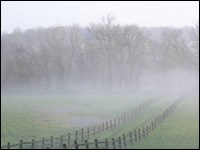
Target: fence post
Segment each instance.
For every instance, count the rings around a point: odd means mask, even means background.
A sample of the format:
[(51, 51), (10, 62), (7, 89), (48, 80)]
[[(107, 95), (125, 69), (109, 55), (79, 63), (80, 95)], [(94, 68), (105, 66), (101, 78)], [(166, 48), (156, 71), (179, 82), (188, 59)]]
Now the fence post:
[(135, 142), (137, 142), (137, 131), (135, 130), (134, 134), (135, 138)]
[(133, 132), (129, 132), (130, 136), (130, 138), (131, 146), (133, 144), (132, 133)]
[(10, 149), (10, 142), (8, 142), (7, 145), (7, 149)]
[(121, 149), (121, 137), (118, 137), (119, 141), (119, 149)]
[(32, 139), (32, 149), (34, 149), (34, 139)]
[(109, 140), (105, 139), (105, 144), (107, 150), (108, 148), (108, 141)]
[(87, 129), (87, 134), (88, 136), (87, 136), (89, 140), (89, 127)]
[(102, 122), (102, 131), (104, 131), (104, 122)]
[(70, 137), (71, 133), (69, 133), (68, 136), (68, 145), (67, 146), (69, 150), (70, 147)]
[(123, 140), (125, 149), (126, 147), (126, 143), (125, 134), (123, 134)]
[(82, 127), (81, 132), (81, 137), (83, 143), (84, 140), (84, 131)]
[(110, 127), (112, 130), (112, 120), (110, 120)]
[(151, 133), (151, 122), (149, 125), (149, 133)]
[(108, 121), (106, 121), (106, 130), (108, 130)]
[(138, 139), (140, 142), (141, 137), (140, 139), (140, 127), (138, 130)]
[(159, 115), (160, 120), (160, 124), (161, 122), (162, 124), (161, 115)]
[(112, 144), (114, 150), (115, 148), (115, 141), (113, 137), (112, 139)]
[(98, 149), (98, 141), (99, 140), (95, 139), (95, 148)]
[(167, 117), (169, 114), (169, 112), (167, 108), (166, 113), (167, 111)]
[(101, 130), (101, 125), (99, 123), (99, 134)]
[(157, 122), (158, 127), (159, 125), (159, 116), (156, 116), (157, 120), (156, 119)]
[(126, 113), (124, 113), (124, 125), (126, 121)]
[(65, 143), (64, 145), (63, 143), (63, 149), (66, 149), (67, 148)]
[(156, 116), (154, 119), (154, 127), (156, 130)]
[(147, 136), (148, 138), (148, 133), (149, 135), (148, 130), (148, 124), (146, 127), (147, 132)]
[(95, 135), (95, 124), (93, 127), (93, 135)]
[(156, 118), (157, 126), (159, 126), (159, 120), (158, 115)]
[(75, 140), (78, 141), (78, 131), (76, 129), (75, 134)]
[(89, 149), (89, 145), (86, 139), (85, 141), (86, 149)]
[(120, 118), (118, 116), (118, 127), (120, 124)]
[(23, 147), (23, 140), (20, 140), (20, 149), (24, 148)]
[(145, 138), (145, 127), (143, 127), (143, 138)]
[(78, 146), (77, 141), (74, 141), (75, 149), (78, 149)]
[(51, 136), (51, 149), (53, 149), (53, 136)]
[(61, 142), (60, 140), (61, 144), (61, 149), (63, 145), (63, 135), (61, 135)]
[(116, 129), (116, 119), (114, 117), (114, 126)]
[(153, 121), (151, 121), (152, 131), (153, 133), (154, 129), (154, 125), (153, 127), (154, 124)]
[(166, 116), (164, 116), (165, 114), (163, 111), (162, 116), (162, 121), (164, 121), (164, 117)]
[(161, 115), (159, 115), (159, 124), (161, 124)]
[(121, 126), (123, 123), (123, 116), (121, 116)]
[(45, 139), (46, 138), (43, 138), (42, 143), (42, 149), (44, 149)]

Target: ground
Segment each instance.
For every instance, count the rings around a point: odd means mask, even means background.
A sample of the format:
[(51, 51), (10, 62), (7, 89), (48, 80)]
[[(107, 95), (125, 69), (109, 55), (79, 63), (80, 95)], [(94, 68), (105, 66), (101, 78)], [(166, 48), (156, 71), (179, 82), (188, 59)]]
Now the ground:
[[(154, 116), (163, 111), (171, 101), (169, 97), (157, 97), (153, 96), (129, 95), (124, 96), (122, 95), (115, 96), (111, 95), (89, 95), (80, 96), (74, 95), (67, 96), (65, 95), (39, 95), (2, 95), (1, 98), (1, 118), (1, 145), (7, 144), (7, 142), (18, 143), (20, 139), (25, 139), (28, 141), (40, 139), (43, 137), (49, 137), (53, 134), (55, 138), (73, 131), (77, 129), (98, 123), (100, 123), (105, 120), (115, 117), (122, 113), (132, 109), (148, 99), (153, 97), (158, 100), (146, 109), (132, 121), (120, 127), (100, 134), (90, 139), (91, 142), (94, 138), (103, 139), (121, 136), (124, 132), (126, 135), (130, 131), (142, 126), (149, 122)], [(199, 102), (197, 97), (186, 97), (178, 106), (174, 113), (151, 135), (146, 139), (133, 145), (128, 144), (127, 148), (199, 148)], [(172, 98), (173, 101), (176, 98)]]

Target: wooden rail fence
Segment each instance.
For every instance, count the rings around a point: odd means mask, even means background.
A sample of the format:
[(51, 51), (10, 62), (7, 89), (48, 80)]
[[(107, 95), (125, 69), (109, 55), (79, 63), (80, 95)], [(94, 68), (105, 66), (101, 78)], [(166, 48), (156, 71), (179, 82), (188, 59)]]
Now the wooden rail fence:
[[(145, 108), (152, 104), (154, 101), (154, 99), (150, 99), (152, 100), (147, 100), (143, 103), (136, 107), (132, 110), (128, 111), (117, 117), (108, 121), (103, 122), (97, 125), (97, 124), (85, 128), (81, 128), (79, 132), (79, 130), (75, 130), (74, 134), (69, 133), (65, 135), (61, 135), (60, 137), (55, 137), (55, 139), (52, 135), (50, 138), (43, 138), (43, 139), (39, 141), (35, 141), (34, 139), (30, 142), (25, 142), (21, 139), (19, 143), (10, 145), (10, 141), (7, 145), (1, 147), (1, 149), (17, 149), (15, 148), (21, 149), (25, 149), (23, 148), (30, 149), (41, 149), (49, 148), (47, 149), (58, 148), (62, 148), (66, 149), (77, 148), (84, 145), (86, 147), (89, 149), (91, 146), (90, 147), (91, 142), (88, 142), (89, 139), (94, 137), (95, 135), (107, 130), (110, 130), (116, 128), (116, 127), (124, 125), (133, 120), (135, 116), (139, 114), (143, 111), (145, 110)], [(122, 139), (120, 137), (112, 143), (115, 147), (117, 140), (119, 144), (120, 142), (119, 148), (122, 145), (121, 140), (125, 140), (125, 144), (127, 137), (122, 135)], [(105, 141), (100, 141), (100, 143), (97, 139), (96, 145), (100, 144), (109, 145), (106, 142), (106, 138)], [(141, 137), (141, 132), (139, 129), (139, 135), (138, 139), (142, 138)], [(169, 110), (168, 109), (163, 115), (164, 118)], [(159, 119), (155, 118), (153, 123)], [(82, 142), (82, 144), (81, 145), (77, 144), (79, 143)], [(143, 137), (145, 136), (144, 134), (144, 129), (143, 132)], [(137, 141), (137, 136), (135, 140)], [(148, 132), (147, 134), (146, 136), (148, 136)]]
[[(74, 141), (74, 145), (75, 149), (97, 149), (102, 148), (107, 149), (126, 149), (127, 147), (127, 145), (132, 145), (135, 143), (140, 142), (154, 132), (157, 127), (171, 114), (172, 114), (176, 107), (180, 99), (171, 104), (163, 113), (162, 113), (158, 115), (148, 124), (144, 126), (137, 129), (131, 131), (127, 134), (122, 134), (122, 136), (117, 138), (114, 138), (114, 137), (108, 140), (109, 139), (101, 140), (95, 139), (94, 142), (87, 142), (89, 141), (85, 140), (85, 143), (79, 143), (76, 141)], [(102, 145), (103, 143), (103, 147)], [(101, 144), (101, 147), (100, 146)]]

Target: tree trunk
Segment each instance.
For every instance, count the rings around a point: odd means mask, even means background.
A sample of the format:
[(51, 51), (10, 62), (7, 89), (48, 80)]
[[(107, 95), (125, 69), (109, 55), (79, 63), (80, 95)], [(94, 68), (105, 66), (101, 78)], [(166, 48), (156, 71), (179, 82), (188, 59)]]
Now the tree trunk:
[(111, 91), (112, 85), (112, 78), (111, 65), (111, 61), (109, 57), (108, 64), (108, 73), (109, 79), (108, 77), (109, 81), (109, 91)]
[(122, 50), (120, 57), (120, 64), (119, 77), (119, 85), (120, 89), (122, 85), (122, 74), (123, 70), (122, 72), (123, 64), (123, 52)]

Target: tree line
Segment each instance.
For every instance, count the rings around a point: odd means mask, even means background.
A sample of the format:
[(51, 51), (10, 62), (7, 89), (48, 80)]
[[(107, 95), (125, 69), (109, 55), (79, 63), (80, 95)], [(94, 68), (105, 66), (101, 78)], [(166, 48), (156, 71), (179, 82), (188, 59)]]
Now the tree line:
[(1, 87), (5, 89), (14, 88), (35, 88), (47, 89), (54, 87), (61, 89), (73, 86), (91, 85), (95, 87), (105, 88), (110, 90), (114, 87), (130, 87), (137, 84), (141, 75), (148, 69), (152, 70), (165, 72), (171, 69), (181, 69), (188, 68), (194, 70), (199, 70), (199, 27), (198, 23), (195, 27), (176, 28), (168, 27), (160, 27), (154, 28), (140, 27), (134, 24), (130, 25), (124, 25), (116, 24), (113, 16), (103, 17), (101, 22), (96, 24), (92, 24), (86, 27), (82, 27), (76, 24), (69, 26), (57, 26), (46, 28), (36, 28), (23, 31), (19, 29), (15, 29), (13, 33), (9, 34), (6, 33), (1, 35)]

